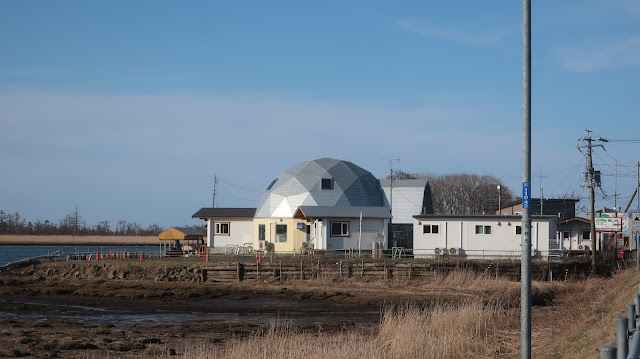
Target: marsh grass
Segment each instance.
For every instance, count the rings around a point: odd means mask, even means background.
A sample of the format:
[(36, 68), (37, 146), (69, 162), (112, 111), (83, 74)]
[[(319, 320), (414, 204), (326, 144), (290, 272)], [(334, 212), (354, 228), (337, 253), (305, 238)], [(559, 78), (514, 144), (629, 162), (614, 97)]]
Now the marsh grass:
[[(199, 359), (292, 358), (324, 359), (329, 358), (373, 358), (377, 359), (432, 358), (489, 358), (512, 357), (515, 349), (511, 344), (517, 336), (518, 316), (512, 309), (506, 309), (498, 305), (483, 304), (478, 301), (470, 301), (459, 305), (448, 304), (429, 308), (422, 308), (412, 305), (387, 307), (382, 314), (379, 332), (374, 334), (359, 330), (333, 334), (318, 332), (302, 332), (286, 326), (272, 327), (265, 332), (247, 339), (232, 339), (222, 346), (209, 345), (205, 343), (182, 348), (183, 357)], [(496, 338), (503, 339), (496, 342)]]

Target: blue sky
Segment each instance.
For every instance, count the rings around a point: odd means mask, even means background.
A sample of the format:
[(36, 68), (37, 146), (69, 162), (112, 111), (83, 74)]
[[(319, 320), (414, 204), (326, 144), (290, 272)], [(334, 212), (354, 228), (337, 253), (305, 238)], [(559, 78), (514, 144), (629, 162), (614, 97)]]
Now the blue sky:
[[(387, 176), (390, 158), (401, 158), (394, 168), (412, 172), (492, 174), (518, 193), (522, 177), (522, 6), (520, 2), (416, 1), (268, 1), (135, 1), (2, 1), (0, 13), (0, 208), (32, 220), (58, 220), (78, 207), (88, 224), (123, 219), (145, 225), (156, 223), (166, 227), (194, 223), (189, 217), (199, 208), (211, 205), (212, 176), (219, 175), (217, 205), (227, 207), (255, 207), (262, 190), (281, 172), (302, 161), (324, 157), (347, 159), (381, 177)], [(573, 192), (586, 198), (588, 191), (578, 186), (585, 161), (575, 144), (589, 130), (607, 139), (640, 139), (637, 109), (640, 78), (640, 3), (634, 0), (568, 1), (533, 1), (532, 120), (532, 172), (542, 176), (545, 197)], [(598, 204), (613, 207), (615, 188), (624, 207), (634, 188), (639, 143), (610, 142), (593, 157), (598, 169), (605, 174)], [(533, 178), (533, 192), (539, 194), (540, 177)]]

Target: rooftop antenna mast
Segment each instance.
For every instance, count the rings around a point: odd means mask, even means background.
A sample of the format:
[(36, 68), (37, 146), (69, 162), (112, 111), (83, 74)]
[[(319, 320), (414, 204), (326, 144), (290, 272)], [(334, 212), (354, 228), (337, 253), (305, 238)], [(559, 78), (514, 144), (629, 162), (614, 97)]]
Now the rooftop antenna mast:
[(216, 189), (216, 185), (218, 182), (217, 176), (218, 175), (214, 174), (213, 186), (212, 201), (212, 208), (215, 208), (215, 201)]
[[(385, 160), (389, 162), (390, 176), (389, 174), (390, 182), (390, 196), (389, 200), (390, 204), (390, 212), (392, 215), (393, 211), (392, 209), (393, 207), (393, 185), (394, 181), (393, 172), (392, 166), (393, 162), (400, 162), (400, 157), (393, 159), (387, 159)], [(392, 234), (392, 217), (389, 221), (389, 236), (392, 240), (393, 239)]]

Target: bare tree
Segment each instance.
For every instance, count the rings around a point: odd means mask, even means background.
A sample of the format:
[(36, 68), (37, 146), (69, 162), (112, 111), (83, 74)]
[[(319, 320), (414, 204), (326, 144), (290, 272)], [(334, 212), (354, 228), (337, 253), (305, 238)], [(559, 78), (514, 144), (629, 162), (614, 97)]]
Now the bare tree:
[[(507, 186), (501, 184), (499, 179), (490, 175), (460, 174), (448, 174), (442, 175), (426, 173), (410, 173), (399, 170), (394, 172), (394, 179), (428, 179), (431, 186), (434, 214), (488, 214), (495, 213), (498, 209), (499, 205), (499, 201), (506, 203), (513, 200), (513, 194)], [(500, 193), (498, 193), (497, 186), (501, 185)]]

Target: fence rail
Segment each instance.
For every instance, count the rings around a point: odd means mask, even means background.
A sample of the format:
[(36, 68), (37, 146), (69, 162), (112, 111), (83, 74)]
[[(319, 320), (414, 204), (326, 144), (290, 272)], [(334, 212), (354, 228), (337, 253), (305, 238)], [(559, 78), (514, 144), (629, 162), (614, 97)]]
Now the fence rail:
[[(329, 263), (303, 259), (296, 263), (291, 262), (251, 263), (230, 262), (210, 264), (200, 267), (201, 281), (239, 281), (261, 279), (271, 279), (280, 280), (295, 279), (304, 280), (325, 278), (330, 279), (351, 278), (374, 279), (395, 279), (399, 280), (428, 279), (435, 278), (437, 274), (447, 273), (461, 268), (454, 262), (432, 262), (400, 263), (392, 262), (386, 263), (374, 262), (341, 260)], [(467, 268), (484, 276), (494, 276), (519, 277), (519, 266), (509, 265), (501, 265), (497, 262)], [(545, 276), (544, 272), (541, 277)]]
[(626, 304), (626, 317), (621, 317), (616, 319), (616, 346), (604, 346), (600, 347), (600, 359), (636, 359), (640, 358), (640, 328), (638, 320), (640, 319), (640, 285), (638, 291), (633, 297), (633, 304)]

